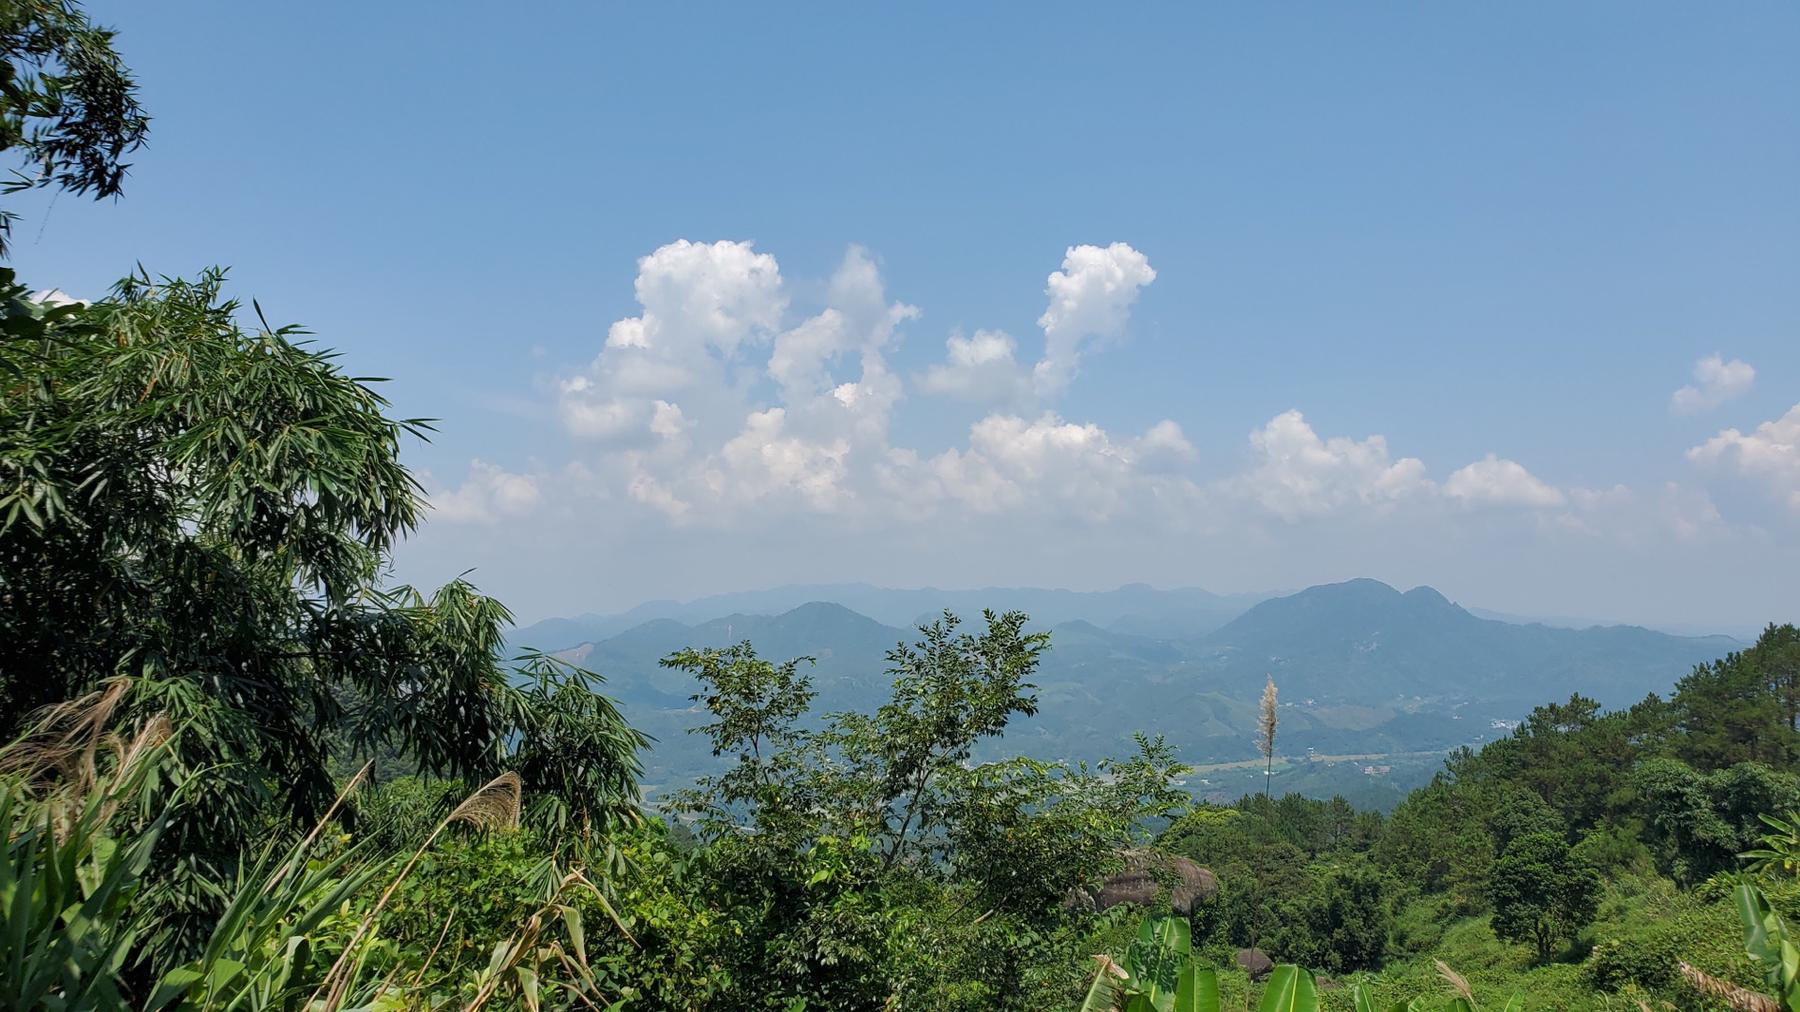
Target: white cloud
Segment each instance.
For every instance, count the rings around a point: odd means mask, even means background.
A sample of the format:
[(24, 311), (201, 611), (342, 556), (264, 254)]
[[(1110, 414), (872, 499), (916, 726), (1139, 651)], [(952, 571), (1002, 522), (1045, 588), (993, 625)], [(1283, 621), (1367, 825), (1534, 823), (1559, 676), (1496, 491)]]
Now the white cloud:
[(733, 501), (762, 499), (790, 493), (798, 497), (800, 504), (816, 512), (834, 512), (855, 496), (846, 486), (848, 442), (840, 438), (827, 443), (814, 442), (786, 433), (786, 412), (780, 407), (750, 414), (741, 432), (725, 444), (719, 455), (725, 474), (715, 470), (708, 477), (714, 491)]
[(766, 371), (780, 386), (784, 399), (791, 401), (845, 385), (833, 383), (830, 367), (852, 354), (861, 356), (866, 371), (872, 354), (879, 363), (881, 351), (890, 343), (899, 324), (919, 316), (918, 308), (901, 303), (888, 303), (876, 264), (863, 248), (852, 246), (831, 280), (827, 296), (828, 306), (822, 312), (776, 337)]
[(1718, 353), (1698, 360), (1693, 369), (1694, 384), (1684, 386), (1674, 392), (1671, 398), (1671, 409), (1681, 414), (1692, 414), (1714, 408), (1748, 391), (1754, 382), (1755, 369), (1746, 362), (1736, 359), (1726, 362)]
[(636, 401), (606, 396), (594, 381), (584, 376), (576, 376), (562, 382), (560, 386), (559, 413), (565, 427), (572, 434), (586, 438), (611, 439), (622, 435), (634, 428), (640, 420), (643, 405)]
[(87, 305), (87, 300), (76, 298), (59, 289), (52, 288), (36, 291), (29, 295), (30, 300), (47, 306), (56, 307), (71, 305)]
[[(1249, 462), (1235, 473), (1197, 474), (1208, 462), (1176, 421), (1164, 419), (1135, 435), (1042, 409), (1044, 375), (1071, 375), (1085, 340), (1121, 333), (1136, 294), (1156, 276), (1143, 256), (1127, 245), (1073, 247), (1049, 284), (1045, 357), (1034, 368), (1019, 362), (1017, 341), (996, 329), (949, 337), (945, 359), (914, 378), (918, 390), (995, 404), (954, 446), (928, 448), (893, 444), (888, 431), (906, 390), (886, 358), (918, 308), (888, 297), (875, 258), (853, 246), (825, 284), (799, 287), (817, 300), (797, 322), (782, 319), (790, 306), (776, 259), (740, 243), (675, 243), (639, 261), (640, 315), (615, 323), (592, 367), (560, 380), (557, 391), (563, 425), (592, 443), (581, 461), (581, 481), (558, 481), (568, 493), (624, 505), (685, 528), (761, 530), (802, 518), (868, 532), (922, 531), (929, 518), (1014, 525), (1110, 525), (1150, 538), (1237, 531), (1240, 537), (1288, 537), (1262, 531), (1261, 523), (1344, 520), (1365, 531), (1426, 523), (1471, 523), (1470, 508), (1481, 507), (1496, 524), (1520, 523), (1597, 535), (1617, 530), (1705, 530), (1715, 512), (1703, 496), (1557, 489), (1518, 463), (1491, 454), (1434, 481), (1421, 459), (1393, 453), (1383, 435), (1323, 437), (1298, 410), (1283, 412), (1248, 434)], [(450, 499), (450, 512), (494, 516), (499, 505)], [(1664, 518), (1628, 524), (1631, 513)]]
[(741, 410), (727, 371), (742, 349), (769, 341), (779, 328), (788, 303), (777, 261), (772, 255), (756, 252), (749, 242), (696, 243), (679, 239), (640, 259), (634, 288), (641, 313), (612, 323), (597, 359), (581, 374), (563, 379), (557, 387), (559, 415), (570, 434), (594, 441), (629, 444), (650, 437), (659, 418), (656, 402), (673, 403), (677, 393), (698, 391), (691, 400), (729, 415)]
[(1192, 448), (1172, 421), (1160, 422), (1139, 438), (1119, 440), (1098, 425), (1069, 422), (1050, 412), (1033, 419), (1007, 414), (992, 414), (972, 424), (966, 447), (952, 447), (928, 459), (912, 449), (891, 449), (875, 475), (881, 494), (901, 504), (905, 514), (930, 514), (949, 507), (977, 514), (1059, 519), (1093, 523), (1192, 506), (1202, 495), (1198, 485), (1169, 466), (1173, 460), (1191, 459)]
[(953, 335), (946, 340), (947, 358), (945, 363), (931, 366), (918, 380), (920, 388), (929, 393), (985, 403), (1010, 403), (1030, 394), (1030, 383), (1015, 358), (1016, 343), (1010, 335), (998, 330), (978, 330), (971, 336)]
[(1194, 462), (1198, 455), (1193, 445), (1189, 442), (1180, 426), (1172, 420), (1165, 419), (1150, 428), (1135, 443), (1134, 449), (1139, 464), (1153, 470), (1174, 470)]
[(677, 439), (683, 436), (691, 425), (684, 416), (679, 405), (658, 399), (653, 402), (650, 430), (653, 434), (666, 439)]
[(1706, 491), (1683, 486), (1675, 482), (1666, 482), (1658, 487), (1641, 491), (1619, 484), (1604, 489), (1574, 488), (1568, 490), (1568, 508), (1554, 517), (1558, 526), (1585, 534), (1646, 546), (1666, 545), (1670, 538), (1691, 544), (1728, 531), (1724, 519)]
[(1122, 332), (1139, 291), (1157, 278), (1145, 255), (1125, 243), (1118, 241), (1106, 247), (1083, 245), (1068, 248), (1061, 269), (1048, 277), (1046, 291), (1051, 301), (1038, 322), (1046, 334), (1045, 356), (1034, 369), (1034, 382), (1040, 394), (1049, 395), (1061, 390), (1073, 378), (1084, 340), (1094, 337), (1115, 337)]
[(1454, 472), (1445, 481), (1443, 489), (1446, 495), (1467, 505), (1546, 507), (1562, 505), (1565, 501), (1563, 493), (1539, 479), (1517, 462), (1491, 454)]
[(1346, 437), (1320, 438), (1298, 410), (1288, 410), (1249, 435), (1254, 462), (1249, 471), (1228, 483), (1238, 492), (1282, 519), (1292, 521), (1304, 517), (1328, 514), (1349, 506), (1383, 507), (1434, 490), (1421, 461), (1415, 458), (1392, 459), (1383, 436), (1373, 434), (1360, 442)]
[[(541, 494), (537, 482), (532, 476), (511, 473), (477, 459), (471, 461), (467, 480), (455, 489), (443, 488), (427, 492), (427, 501), (434, 516), (450, 523), (491, 524), (503, 519), (520, 517), (530, 513), (539, 505)], [(423, 476), (429, 491), (432, 476)]]
[(1725, 429), (1704, 443), (1687, 451), (1689, 461), (1730, 469), (1744, 477), (1763, 482), (1792, 509), (1800, 512), (1800, 404), (1796, 404), (1778, 419), (1761, 423), (1752, 433), (1746, 434), (1735, 428)]
[(653, 348), (705, 344), (729, 356), (741, 343), (771, 334), (778, 326), (786, 305), (778, 263), (772, 255), (755, 252), (749, 242), (720, 241), (707, 244), (678, 240), (639, 260), (635, 291), (643, 312), (640, 317), (615, 323), (609, 333), (608, 346)]
[(955, 334), (946, 340), (947, 361), (929, 368), (917, 379), (924, 392), (997, 405), (1022, 405), (1034, 399), (1047, 400), (1061, 393), (1073, 379), (1088, 343), (1122, 334), (1139, 291), (1157, 278), (1145, 255), (1122, 242), (1105, 247), (1086, 245), (1068, 247), (1061, 269), (1047, 276), (1048, 306), (1037, 322), (1045, 334), (1044, 354), (1027, 373), (1016, 357), (1017, 345), (1011, 336), (999, 330), (977, 330), (970, 338)]

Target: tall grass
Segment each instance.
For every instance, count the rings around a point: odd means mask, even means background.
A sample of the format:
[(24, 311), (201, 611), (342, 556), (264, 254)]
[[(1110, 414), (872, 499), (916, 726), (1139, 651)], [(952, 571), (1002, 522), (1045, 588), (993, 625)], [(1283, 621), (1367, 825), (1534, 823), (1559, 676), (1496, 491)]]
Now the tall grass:
[[(415, 1008), (436, 949), (416, 968), (379, 956), (381, 915), (424, 856), (455, 825), (483, 832), (508, 832), (519, 826), (523, 786), (517, 774), (505, 773), (463, 798), (415, 848), (376, 849), (376, 837), (356, 844), (330, 828), (367, 771), (357, 773), (311, 830), (292, 843), (271, 842), (261, 854), (247, 855), (217, 922), (194, 959), (158, 974), (146, 993), (132, 993), (125, 980), (137, 947), (154, 926), (139, 902), (169, 814), (127, 826), (118, 813), (133, 810), (167, 759), (169, 741), (181, 732), (160, 715), (114, 731), (130, 683), (120, 679), (101, 691), (45, 712), (24, 737), (0, 749), (0, 825), (6, 832), (5, 858), (0, 863), (0, 1008), (203, 1010), (207, 1012), (336, 1012), (342, 1008)], [(535, 1010), (548, 995), (561, 1007), (605, 1007), (608, 1003), (586, 953), (586, 928), (573, 896), (596, 898), (617, 931), (625, 928), (600, 888), (580, 869), (546, 868), (546, 902), (509, 936), (496, 940), (487, 966), (450, 968), (473, 1010), (504, 994)]]

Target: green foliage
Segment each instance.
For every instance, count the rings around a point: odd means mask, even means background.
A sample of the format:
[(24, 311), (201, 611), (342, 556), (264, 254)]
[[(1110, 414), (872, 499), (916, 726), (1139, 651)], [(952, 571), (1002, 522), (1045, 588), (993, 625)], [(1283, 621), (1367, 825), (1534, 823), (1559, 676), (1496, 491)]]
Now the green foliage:
[(1533, 832), (1510, 841), (1495, 863), (1490, 888), (1495, 933), (1505, 940), (1533, 944), (1539, 960), (1547, 960), (1591, 921), (1597, 907), (1601, 882), (1596, 872), (1576, 855), (1565, 841), (1552, 833)]
[[(749, 647), (677, 652), (665, 662), (697, 678), (713, 753), (736, 760), (677, 799), (699, 830), (711, 900), (739, 930), (725, 947), (724, 966), (745, 1006), (778, 1008), (797, 998), (828, 1007), (870, 1007), (892, 1000), (916, 1008), (1027, 1007), (1019, 981), (1033, 978), (1053, 993), (1060, 975), (1033, 969), (1066, 960), (1078, 941), (1060, 904), (1074, 886), (1093, 880), (1141, 837), (1144, 821), (1177, 815), (1186, 800), (1171, 784), (1185, 769), (1160, 740), (1139, 737), (1136, 754), (1122, 761), (1070, 766), (1018, 758), (981, 764), (972, 760), (977, 745), (1002, 734), (1012, 717), (1035, 710), (1030, 681), (1048, 638), (1024, 631), (1024, 615), (987, 613), (980, 633), (962, 632), (953, 614), (920, 628), (917, 643), (900, 645), (888, 654), (893, 696), (871, 713), (838, 713), (808, 723), (812, 686), (799, 661), (771, 664)], [(921, 962), (921, 944), (954, 956)]]
[[(105, 198), (119, 195), (128, 166), (120, 159), (143, 144), (150, 120), (138, 103), (135, 83), (113, 47), (113, 32), (92, 24), (74, 0), (11, 0), (0, 6), (0, 152), (23, 158), (25, 171), (16, 170), (0, 191), (11, 194), (36, 187), (54, 186), (68, 192)], [(0, 210), (0, 256), (7, 255), (13, 214)]]
[(149, 774), (149, 764), (141, 758), (132, 767), (119, 770), (111, 781), (68, 804), (34, 798), (24, 777), (0, 781), (0, 828), (6, 832), (6, 855), (0, 866), (0, 983), (0, 1008), (21, 1009), (41, 1007), (120, 1008), (126, 1003), (119, 984), (120, 975), (138, 940), (136, 932), (115, 929), (125, 918), (163, 827), (153, 822), (125, 841), (109, 831), (118, 808)]
[(1217, 1012), (1221, 1004), (1217, 972), (1199, 964), (1192, 949), (1189, 925), (1185, 920), (1173, 916), (1145, 917), (1122, 963), (1105, 956), (1096, 957), (1100, 964), (1082, 1003), (1080, 1012), (1106, 1012), (1117, 1008), (1129, 1012)]
[(305, 347), (296, 328), (242, 330), (216, 271), (195, 282), (126, 279), (108, 302), (54, 308), (31, 302), (9, 272), (0, 275), (0, 596), (0, 733), (14, 733), (33, 708), (75, 697), (117, 676), (131, 677), (130, 710), (166, 714), (177, 728), (168, 775), (152, 785), (144, 810), (169, 814), (145, 888), (159, 924), (140, 941), (140, 953), (162, 967), (191, 957), (220, 910), (224, 889), (255, 842), (291, 834), (318, 816), (335, 795), (334, 757), (401, 756), (418, 769), (481, 781), (515, 765), (541, 783), (544, 802), (582, 823), (634, 800), (638, 738), (584, 675), (551, 674), (540, 658), (519, 690), (498, 658), (508, 611), (459, 580), (430, 595), (379, 585), (392, 547), (420, 518), (419, 487), (399, 461), (401, 439), (424, 432), (422, 421), (390, 419), (370, 383), (342, 374), (330, 355)]
[(1733, 898), (1743, 927), (1745, 949), (1764, 969), (1767, 983), (1784, 1007), (1790, 1010), (1800, 1009), (1800, 942), (1789, 932), (1784, 918), (1774, 911), (1759, 889), (1746, 881), (1735, 888)]
[(1756, 762), (1744, 762), (1706, 774), (1674, 758), (1654, 758), (1641, 763), (1633, 778), (1645, 824), (1644, 835), (1660, 867), (1680, 882), (1694, 883), (1735, 866), (1737, 855), (1754, 842), (1761, 827), (1759, 815), (1800, 805), (1800, 777)]
[(1677, 756), (1703, 770), (1715, 770), (1747, 761), (1789, 768), (1800, 756), (1800, 645), (1800, 630), (1792, 625), (1770, 625), (1751, 648), (1698, 667), (1678, 684), (1672, 703), (1673, 719), (1682, 736)]
[(1277, 928), (1270, 935), (1269, 947), (1285, 959), (1333, 973), (1378, 969), (1385, 959), (1393, 926), (1393, 885), (1384, 873), (1365, 867), (1354, 866), (1328, 869), (1316, 878), (1307, 892), (1300, 896), (1278, 900)]

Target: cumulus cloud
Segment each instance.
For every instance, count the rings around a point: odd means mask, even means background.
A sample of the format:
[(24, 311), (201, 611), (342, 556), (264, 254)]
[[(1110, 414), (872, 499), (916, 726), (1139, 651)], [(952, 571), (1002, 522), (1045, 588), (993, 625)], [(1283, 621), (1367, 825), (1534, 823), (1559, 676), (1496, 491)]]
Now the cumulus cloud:
[(1248, 471), (1230, 483), (1238, 491), (1285, 521), (1330, 513), (1349, 505), (1386, 506), (1432, 490), (1423, 462), (1416, 458), (1392, 459), (1383, 436), (1373, 435), (1360, 441), (1345, 437), (1320, 438), (1298, 410), (1288, 410), (1249, 435), (1254, 462)]
[(492, 524), (504, 519), (521, 517), (532, 512), (540, 502), (541, 492), (535, 479), (528, 475), (511, 473), (477, 459), (471, 461), (467, 480), (460, 487), (431, 490), (432, 476), (425, 475), (428, 505), (435, 517), (451, 523)]
[(1490, 454), (1452, 473), (1444, 484), (1444, 494), (1467, 505), (1550, 507), (1562, 505), (1566, 498), (1563, 493), (1539, 479), (1517, 462)]
[(843, 437), (822, 443), (799, 437), (786, 432), (786, 411), (780, 407), (750, 414), (741, 432), (725, 444), (719, 455), (718, 466), (708, 472), (707, 481), (712, 490), (738, 503), (773, 497), (793, 496), (813, 512), (832, 512), (846, 506), (854, 493), (845, 486), (849, 445)]
[(59, 289), (51, 288), (33, 292), (29, 296), (30, 300), (47, 306), (56, 307), (71, 305), (87, 305), (87, 300), (76, 298)]
[(931, 366), (919, 379), (919, 387), (927, 393), (986, 403), (1009, 403), (1030, 393), (1030, 384), (1015, 357), (1016, 343), (1010, 335), (998, 330), (978, 330), (971, 336), (952, 335), (946, 342), (947, 354), (945, 363)]
[(891, 450), (876, 476), (882, 491), (915, 513), (954, 508), (977, 514), (1046, 517), (1096, 522), (1192, 506), (1202, 497), (1198, 484), (1164, 466), (1173, 458), (1190, 459), (1194, 451), (1173, 421), (1160, 422), (1137, 439), (1120, 439), (1096, 424), (1070, 422), (1050, 412), (1030, 419), (1010, 414), (991, 414), (972, 424), (965, 447), (953, 447), (928, 458), (911, 449)]
[(779, 324), (786, 303), (777, 261), (772, 255), (755, 252), (749, 242), (720, 241), (707, 244), (678, 240), (639, 260), (635, 289), (642, 315), (613, 324), (606, 341), (609, 347), (674, 348), (708, 345), (729, 356), (742, 342), (771, 333)]
[(1033, 371), (1033, 382), (1039, 394), (1048, 396), (1063, 389), (1073, 377), (1085, 340), (1118, 336), (1122, 332), (1139, 291), (1156, 279), (1147, 257), (1124, 242), (1116, 242), (1106, 247), (1083, 245), (1068, 248), (1061, 269), (1048, 277), (1046, 291), (1051, 303), (1038, 321), (1046, 336), (1045, 354)]
[(1619, 483), (1607, 488), (1573, 488), (1568, 491), (1568, 508), (1555, 514), (1555, 523), (1562, 528), (1593, 536), (1606, 537), (1642, 545), (1664, 545), (1671, 537), (1680, 542), (1697, 542), (1727, 531), (1725, 520), (1707, 491), (1666, 481), (1661, 486), (1639, 491)]
[(558, 383), (558, 413), (567, 431), (580, 438), (624, 444), (648, 438), (659, 415), (667, 419), (667, 409), (657, 409), (658, 402), (680, 408), (689, 391), (713, 405), (735, 403), (728, 369), (743, 348), (773, 339), (788, 305), (777, 261), (772, 255), (756, 252), (749, 242), (697, 243), (679, 239), (640, 259), (634, 288), (641, 313), (611, 323), (599, 355), (585, 371)]
[(1017, 403), (1033, 397), (1047, 400), (1062, 392), (1074, 378), (1080, 358), (1093, 341), (1122, 335), (1138, 293), (1157, 277), (1146, 256), (1123, 241), (1106, 246), (1084, 245), (1068, 247), (1061, 268), (1048, 276), (1045, 292), (1050, 303), (1037, 321), (1045, 335), (1044, 355), (1027, 372), (1016, 358), (1016, 341), (999, 330), (977, 330), (971, 338), (953, 334), (947, 341), (947, 361), (929, 368), (918, 381), (925, 392), (996, 404)]
[[(877, 355), (890, 343), (899, 324), (919, 316), (918, 308), (901, 303), (888, 303), (878, 269), (866, 250), (852, 246), (830, 282), (825, 310), (776, 337), (767, 370), (789, 400), (815, 394), (828, 387), (835, 391), (840, 384), (832, 384), (830, 367), (851, 355), (862, 356), (866, 367), (869, 355)], [(855, 398), (855, 392), (848, 390), (840, 400)]]
[(1695, 383), (1681, 387), (1671, 396), (1671, 409), (1680, 414), (1691, 414), (1712, 409), (1748, 391), (1754, 382), (1755, 370), (1750, 364), (1738, 359), (1726, 361), (1717, 353), (1700, 359), (1695, 363), (1692, 373)]
[[(928, 448), (894, 444), (889, 429), (908, 388), (887, 360), (918, 308), (889, 296), (875, 258), (852, 246), (825, 284), (797, 287), (812, 304), (790, 320), (791, 299), (775, 257), (742, 243), (681, 243), (666, 245), (640, 261), (636, 288), (641, 312), (610, 325), (592, 364), (556, 382), (562, 424), (584, 444), (580, 478), (558, 482), (568, 493), (636, 507), (679, 526), (730, 529), (814, 517), (841, 529), (917, 531), (932, 517), (1011, 524), (1114, 524), (1152, 536), (1255, 528), (1270, 518), (1291, 525), (1332, 517), (1458, 518), (1473, 510), (1598, 531), (1634, 502), (1617, 494), (1557, 489), (1517, 462), (1490, 454), (1435, 481), (1419, 458), (1392, 453), (1383, 435), (1322, 435), (1297, 409), (1283, 412), (1248, 434), (1248, 463), (1234, 470), (1199, 452), (1179, 424), (1167, 418), (1133, 434), (1043, 408), (1044, 396), (1072, 376), (1085, 342), (1121, 333), (1136, 295), (1156, 277), (1146, 258), (1127, 244), (1073, 247), (1048, 281), (1044, 357), (1034, 365), (1020, 362), (1018, 342), (997, 329), (950, 336), (944, 359), (913, 378), (916, 390), (992, 405), (953, 445)], [(481, 464), (465, 487), (440, 495), (445, 516), (475, 518), (502, 516), (529, 496), (497, 470)], [(1684, 514), (1705, 520), (1705, 509), (1689, 503)]]
[(1763, 422), (1751, 433), (1744, 433), (1735, 428), (1727, 428), (1702, 444), (1687, 451), (1687, 458), (1695, 463), (1727, 469), (1741, 476), (1764, 483), (1793, 510), (1800, 512), (1800, 404), (1796, 404), (1778, 419)]

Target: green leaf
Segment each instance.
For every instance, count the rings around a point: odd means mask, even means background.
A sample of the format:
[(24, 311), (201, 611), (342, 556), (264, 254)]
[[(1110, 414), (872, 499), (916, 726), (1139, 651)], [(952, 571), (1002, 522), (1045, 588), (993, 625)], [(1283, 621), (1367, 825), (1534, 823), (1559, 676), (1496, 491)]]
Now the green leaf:
[(1275, 967), (1269, 976), (1259, 1008), (1259, 1012), (1316, 1012), (1318, 1005), (1315, 979), (1311, 972), (1291, 964), (1283, 964)]
[(1173, 1012), (1220, 1012), (1220, 995), (1217, 974), (1213, 969), (1200, 967), (1191, 963), (1181, 971), (1177, 987)]
[(1118, 982), (1111, 972), (1112, 962), (1108, 957), (1095, 957), (1101, 964), (1078, 1012), (1111, 1012), (1115, 1005), (1115, 998), (1118, 988)]

